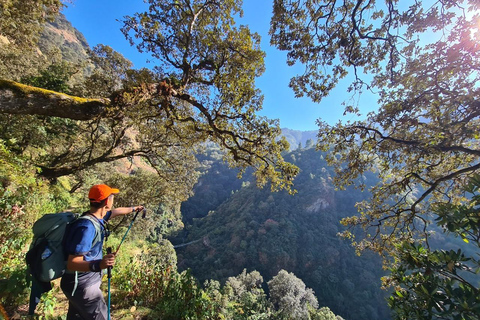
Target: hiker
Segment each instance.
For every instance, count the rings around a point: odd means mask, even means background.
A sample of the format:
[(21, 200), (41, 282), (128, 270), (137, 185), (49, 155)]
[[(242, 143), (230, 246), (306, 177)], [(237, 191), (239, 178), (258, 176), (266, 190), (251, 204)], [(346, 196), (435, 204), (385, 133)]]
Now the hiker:
[(87, 320), (94, 319), (107, 319), (107, 307), (100, 287), (103, 269), (115, 266), (115, 255), (111, 253), (103, 256), (102, 251), (104, 239), (108, 236), (107, 221), (117, 216), (122, 216), (137, 211), (143, 210), (143, 206), (122, 207), (113, 209), (114, 194), (120, 193), (118, 189), (111, 188), (103, 183), (92, 187), (89, 192), (90, 210), (83, 214), (86, 219), (79, 219), (69, 226), (64, 236), (64, 248), (67, 258), (67, 270), (61, 280), (61, 288), (69, 301), (67, 320), (76, 319), (83, 319)]

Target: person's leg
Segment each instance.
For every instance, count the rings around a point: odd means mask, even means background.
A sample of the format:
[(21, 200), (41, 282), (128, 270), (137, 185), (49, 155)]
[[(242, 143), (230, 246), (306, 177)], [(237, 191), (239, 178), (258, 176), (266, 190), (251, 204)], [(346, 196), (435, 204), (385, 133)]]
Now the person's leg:
[(101, 320), (107, 320), (107, 308), (103, 294), (100, 288), (100, 282), (95, 284), (80, 290), (79, 297), (76, 293), (74, 298), (76, 307), (80, 314), (84, 319)]
[(67, 318), (65, 319), (70, 320), (78, 320), (83, 318), (80, 315), (78, 310), (75, 305), (75, 301), (72, 296), (71, 294), (73, 290), (75, 284), (71, 281), (65, 280), (66, 276), (65, 278), (62, 278), (60, 286), (63, 292), (67, 298), (69, 302), (68, 307)]
[[(63, 275), (61, 283), (61, 287), (69, 302), (69, 314), (79, 313), (81, 319), (88, 320), (103, 320), (107, 319), (107, 308), (103, 294), (100, 289), (101, 281), (101, 273), (87, 273), (89, 274), (84, 274), (82, 278), (76, 281), (74, 275)], [(75, 287), (74, 295), (71, 294)], [(89, 277), (87, 279), (83, 277)]]
[(75, 307), (69, 300), (69, 305), (68, 309), (67, 316), (66, 320), (78, 320), (82, 319), (79, 314), (75, 308)]

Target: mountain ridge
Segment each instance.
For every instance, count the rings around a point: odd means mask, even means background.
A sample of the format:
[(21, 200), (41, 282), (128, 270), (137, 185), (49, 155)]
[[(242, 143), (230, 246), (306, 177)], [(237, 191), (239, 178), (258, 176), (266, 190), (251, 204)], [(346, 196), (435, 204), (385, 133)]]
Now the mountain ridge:
[(290, 129), (285, 127), (281, 128), (282, 136), (289, 142), (290, 146), (290, 151), (294, 150), (301, 146), (304, 147), (306, 146), (311, 147), (316, 142), (317, 138), (317, 130), (312, 130), (306, 131)]

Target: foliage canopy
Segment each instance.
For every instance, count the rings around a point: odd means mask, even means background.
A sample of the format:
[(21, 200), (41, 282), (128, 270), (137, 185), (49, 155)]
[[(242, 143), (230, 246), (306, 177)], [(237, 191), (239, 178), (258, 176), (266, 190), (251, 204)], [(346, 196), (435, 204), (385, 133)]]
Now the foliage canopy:
[[(335, 1), (276, 1), (271, 31), (273, 45), (288, 51), (289, 63), (300, 62), (305, 64), (305, 74), (292, 80), (291, 85), (298, 95), (307, 94), (318, 102), (351, 68), (355, 76), (350, 89), (359, 92), (364, 88), (378, 92), (379, 111), (368, 114), (365, 120), (331, 126), (319, 121), (319, 148), (331, 151), (328, 160), (335, 166), (337, 174), (335, 181), (339, 186), (352, 184), (368, 170), (376, 170), (382, 181), (371, 189), (372, 199), (359, 205), (361, 217), (345, 220), (349, 224), (369, 228), (367, 241), (358, 244), (362, 247), (371, 247), (380, 251), (392, 244), (391, 239), (407, 239), (418, 232), (425, 233), (430, 220), (424, 215), (430, 211), (430, 204), (437, 202), (457, 203), (463, 200), (461, 188), (480, 167), (479, 162), (478, 128), (480, 113), (479, 95), (480, 33), (477, 26), (479, 5), (477, 1), (460, 1), (436, 2), (432, 5), (416, 1), (405, 7), (396, 1), (387, 1), (385, 5), (375, 1), (351, 0), (341, 5)], [(346, 112), (359, 112), (355, 106), (346, 106)], [(360, 75), (361, 70), (368, 75)]]
[[(420, 292), (415, 282), (426, 288), (437, 288), (439, 279), (444, 279), (442, 295), (455, 306), (455, 299), (445, 287), (458, 280), (447, 266), (447, 277), (443, 272), (448, 260), (438, 258), (444, 253), (430, 251), (430, 236), (435, 227), (435, 218), (443, 222), (438, 225), (463, 238), (473, 235), (463, 230), (469, 225), (467, 212), (455, 208), (468, 202), (465, 187), (480, 170), (479, 126), (480, 122), (480, 31), (478, 26), (480, 5), (478, 1), (413, 1), (409, 2), (348, 0), (342, 2), (301, 0), (293, 1), (275, 0), (271, 30), (271, 43), (288, 52), (287, 64), (302, 63), (305, 68), (304, 74), (294, 77), (289, 84), (298, 96), (307, 95), (317, 102), (328, 94), (340, 80), (352, 71), (354, 79), (348, 89), (353, 95), (368, 91), (377, 95), (379, 108), (361, 120), (331, 125), (319, 120), (318, 148), (330, 151), (327, 159), (336, 169), (335, 183), (340, 187), (353, 184), (365, 188), (364, 172), (376, 170), (381, 181), (370, 188), (371, 198), (357, 205), (361, 215), (344, 219), (343, 223), (351, 228), (342, 235), (351, 238), (358, 250), (370, 249), (397, 257), (401, 268), (394, 263), (394, 279), (408, 288), (412, 304), (402, 304), (404, 313), (398, 313), (399, 319), (422, 318), (462, 317), (461, 313), (452, 314), (454, 307), (440, 307)], [(468, 298), (469, 292), (478, 293), (478, 283), (467, 281), (465, 295), (458, 300), (466, 303), (468, 309), (475, 308), (477, 302)], [(433, 261), (440, 261), (434, 277), (424, 277), (416, 271), (429, 265)], [(345, 113), (360, 116), (358, 105), (345, 104)], [(451, 261), (462, 264), (467, 259), (460, 250)], [(402, 278), (403, 273), (414, 272), (419, 278)], [(416, 264), (409, 264), (408, 259), (420, 255)], [(426, 242), (419, 247), (411, 244), (419, 239)], [(365, 231), (357, 234), (354, 227), (360, 227)], [(427, 312), (414, 313), (420, 306)], [(439, 313), (432, 312), (434, 306)]]
[[(290, 188), (298, 169), (283, 160), (281, 152), (289, 147), (284, 139), (278, 139), (280, 132), (278, 122), (257, 115), (262, 103), (262, 97), (253, 82), (264, 71), (263, 54), (259, 46), (259, 37), (244, 26), (236, 27), (233, 16), (240, 11), (240, 4), (234, 1), (150, 1), (149, 11), (125, 18), (123, 32), (130, 41), (138, 41), (138, 50), (150, 53), (159, 63), (154, 70), (131, 70), (131, 63), (107, 46), (99, 46), (89, 51), (94, 70), (84, 83), (68, 90), (74, 94), (78, 93), (87, 98), (103, 98), (92, 101), (71, 97), (55, 92), (38, 90), (10, 82), (2, 82), (0, 93), (1, 103), (0, 111), (12, 122), (23, 122), (22, 118), (15, 118), (10, 114), (50, 116), (77, 119), (83, 122), (65, 120), (71, 130), (63, 135), (53, 127), (54, 139), (62, 136), (66, 143), (56, 145), (48, 154), (32, 159), (42, 171), (43, 176), (53, 180), (65, 175), (77, 174), (96, 165), (139, 156), (157, 171), (160, 177), (183, 190), (183, 199), (196, 178), (191, 173), (196, 165), (194, 154), (207, 142), (217, 143), (225, 152), (225, 159), (233, 166), (241, 168), (254, 167), (260, 187), (270, 181), (273, 189)], [(32, 84), (45, 84), (46, 73), (52, 74), (57, 69), (49, 67), (38, 78), (29, 78)], [(9, 139), (24, 140), (22, 132), (17, 137), (14, 132)], [(53, 90), (63, 87), (49, 86)]]

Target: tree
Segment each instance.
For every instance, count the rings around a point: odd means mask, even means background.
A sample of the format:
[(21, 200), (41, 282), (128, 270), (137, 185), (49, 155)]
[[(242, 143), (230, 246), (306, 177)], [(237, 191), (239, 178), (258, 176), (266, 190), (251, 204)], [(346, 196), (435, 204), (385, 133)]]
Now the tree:
[(398, 319), (426, 318), (431, 319), (477, 319), (480, 312), (480, 290), (478, 280), (478, 271), (480, 267), (480, 260), (475, 252), (479, 253), (480, 241), (479, 215), (480, 209), (480, 176), (476, 176), (465, 189), (468, 195), (469, 201), (463, 205), (441, 205), (435, 209), (438, 216), (437, 223), (445, 232), (452, 233), (455, 237), (462, 238), (467, 243), (461, 249), (455, 250), (434, 250), (419, 244), (405, 242), (399, 245), (392, 270), (391, 280), (400, 285), (395, 293), (390, 297), (389, 304), (395, 312)]
[[(73, 134), (64, 146), (54, 151), (47, 162), (38, 162), (44, 176), (51, 179), (73, 174), (98, 164), (136, 156), (142, 157), (155, 168), (161, 177), (172, 184), (192, 186), (191, 172), (196, 164), (194, 154), (207, 140), (216, 143), (225, 151), (225, 160), (244, 171), (246, 167), (254, 167), (259, 186), (271, 181), (272, 188), (290, 188), (298, 169), (282, 159), (281, 152), (288, 149), (286, 141), (277, 139), (281, 132), (277, 121), (257, 116), (262, 100), (259, 90), (254, 87), (254, 80), (264, 71), (263, 54), (259, 46), (259, 37), (244, 26), (236, 27), (232, 16), (241, 12), (240, 5), (233, 1), (151, 1), (147, 12), (125, 18), (123, 32), (130, 41), (138, 40), (138, 50), (151, 53), (160, 63), (148, 77), (155, 82), (134, 82), (132, 76), (139, 76), (140, 72), (127, 72), (129, 67), (122, 57), (104, 46), (92, 51), (92, 60), (108, 83), (123, 84), (120, 90), (113, 92), (110, 96), (95, 100), (70, 96), (25, 86), (11, 81), (3, 81), (0, 85), (0, 112), (8, 114), (39, 115), (85, 121), (75, 129), (84, 139), (83, 144), (73, 143)], [(99, 83), (99, 75), (95, 72), (89, 80), (92, 84)], [(87, 91), (91, 95), (106, 94), (103, 90)]]
[(262, 288), (263, 278), (258, 271), (253, 271), (247, 274), (245, 269), (237, 277), (229, 277), (225, 285), (225, 292), (231, 292), (229, 299), (233, 304), (233, 312), (232, 312), (234, 319), (269, 319), (270, 314), (269, 307), (264, 291)]
[[(263, 185), (266, 176), (271, 176), (273, 188), (291, 185), (290, 179), (298, 170), (281, 159), (280, 151), (288, 149), (285, 139), (277, 142), (272, 139), (280, 135), (278, 123), (255, 115), (261, 108), (262, 97), (253, 84), (254, 79), (264, 71), (263, 59), (264, 53), (259, 49), (259, 34), (252, 34), (246, 26), (235, 27), (233, 18), (235, 14), (242, 14), (240, 7), (241, 3), (234, 1), (183, 1), (175, 2), (150, 0), (150, 11), (126, 18), (123, 32), (133, 45), (136, 38), (141, 40), (136, 46), (141, 52), (146, 51), (159, 60), (162, 74), (167, 72), (172, 96), (178, 102), (192, 106), (198, 112), (198, 116), (182, 115), (170, 111), (171, 120), (190, 123), (197, 132), (205, 135), (228, 151), (229, 163), (246, 164), (256, 168), (256, 179)], [(199, 95), (197, 99), (193, 98), (192, 93)], [(246, 165), (239, 165), (243, 170)]]
[(314, 309), (318, 308), (318, 302), (312, 289), (307, 288), (301, 279), (297, 278), (293, 273), (289, 273), (284, 270), (280, 270), (278, 274), (267, 283), (270, 291), (270, 300), (277, 310), (279, 319), (310, 319), (309, 311), (309, 307)]
[(328, 307), (324, 307), (317, 310), (312, 310), (312, 320), (343, 320), (343, 318), (339, 316), (336, 316)]
[(38, 76), (32, 76), (25, 78), (21, 80), (23, 83), (42, 88), (48, 88), (55, 91), (65, 93), (70, 93), (70, 88), (68, 82), (72, 75), (71, 68), (69, 64), (65, 62), (61, 62), (61, 63), (49, 65), (46, 69), (40, 71)]
[[(85, 82), (83, 92), (83, 96), (103, 98), (109, 96), (114, 92), (128, 86), (127, 80), (134, 81), (132, 85), (136, 83), (132, 73), (135, 71), (132, 68), (133, 64), (119, 53), (113, 50), (111, 47), (100, 44), (88, 51), (90, 57), (90, 61), (95, 67), (91, 75), (88, 76)], [(141, 79), (145, 82), (146, 81), (154, 82), (155, 78), (150, 72), (147, 79)]]
[[(384, 254), (399, 255), (396, 244), (423, 240), (427, 249), (434, 219), (443, 217), (436, 209), (442, 206), (456, 206), (466, 203), (464, 188), (470, 178), (479, 172), (480, 148), (478, 130), (480, 119), (480, 73), (480, 32), (478, 28), (478, 1), (441, 1), (430, 3), (414, 1), (407, 5), (396, 1), (381, 2), (360, 0), (336, 1), (290, 1), (276, 0), (274, 4), (274, 15), (270, 30), (272, 43), (282, 50), (288, 51), (287, 64), (302, 63), (305, 67), (304, 74), (293, 78), (289, 84), (298, 96), (307, 95), (315, 101), (321, 101), (349, 71), (353, 73), (353, 80), (347, 91), (358, 94), (365, 90), (377, 93), (379, 110), (368, 114), (365, 120), (329, 125), (319, 120), (319, 149), (331, 151), (326, 158), (336, 169), (335, 183), (340, 187), (355, 184), (363, 189), (362, 174), (369, 170), (376, 171), (380, 179), (379, 183), (370, 188), (371, 198), (358, 204), (360, 215), (342, 220), (350, 228), (344, 235), (351, 238), (359, 251), (369, 248)], [(345, 104), (345, 112), (360, 115), (358, 106)], [(417, 247), (408, 247), (409, 254), (413, 255)], [(365, 231), (357, 234), (355, 227), (360, 227)], [(407, 265), (406, 270), (412, 271), (413, 265)], [(417, 296), (420, 303), (428, 303)], [(404, 246), (401, 252), (406, 255)]]
[[(275, 1), (271, 32), (273, 44), (283, 50), (288, 50), (288, 63), (301, 62), (306, 66), (305, 74), (292, 80), (291, 85), (298, 95), (307, 94), (317, 101), (327, 94), (347, 72), (347, 68), (352, 68), (355, 76), (349, 90), (359, 91), (363, 88), (379, 91), (379, 110), (368, 115), (366, 120), (332, 126), (319, 121), (319, 148), (330, 151), (329, 162), (335, 166), (337, 174), (335, 180), (338, 185), (352, 185), (366, 170), (377, 170), (382, 181), (371, 190), (373, 199), (358, 206), (362, 217), (345, 220), (348, 224), (373, 228), (372, 236), (360, 245), (380, 249), (390, 244), (391, 236), (383, 237), (382, 233), (407, 239), (416, 231), (425, 232), (424, 227), (428, 222), (422, 213), (429, 212), (429, 203), (449, 201), (455, 203), (461, 200), (461, 187), (469, 177), (480, 168), (478, 161), (480, 154), (477, 129), (480, 113), (478, 81), (479, 77), (480, 55), (478, 50), (480, 33), (475, 25), (479, 15), (467, 13), (478, 8), (478, 1), (465, 1), (437, 2), (430, 8), (418, 1), (405, 8), (392, 1), (387, 1), (385, 8), (373, 1), (354, 0), (341, 5), (334, 1), (317, 2), (307, 1)], [(372, 76), (369, 83), (358, 73), (362, 70)], [(352, 106), (346, 106), (346, 112), (359, 112)], [(432, 37), (427, 31), (438, 31)]]

